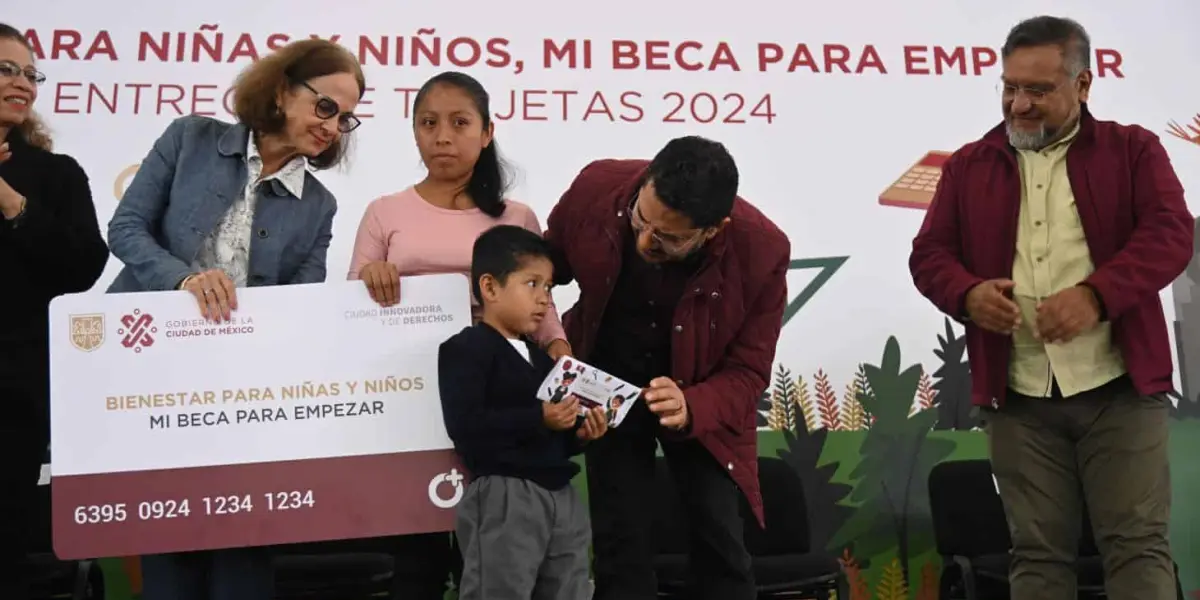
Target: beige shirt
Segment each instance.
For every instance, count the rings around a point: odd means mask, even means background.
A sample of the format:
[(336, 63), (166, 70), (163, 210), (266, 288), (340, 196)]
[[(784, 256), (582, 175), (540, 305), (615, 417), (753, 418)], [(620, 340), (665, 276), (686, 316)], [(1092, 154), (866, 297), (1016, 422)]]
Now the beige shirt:
[(1022, 179), (1022, 189), (1015, 258), (1012, 278), (1015, 283), (1013, 294), (1021, 312), (1021, 327), (1013, 336), (1013, 350), (1009, 370), (1009, 385), (1015, 392), (1032, 397), (1051, 397), (1052, 381), (1056, 380), (1063, 396), (1068, 397), (1103, 385), (1125, 373), (1124, 360), (1113, 342), (1110, 323), (1103, 322), (1067, 343), (1045, 344), (1034, 338), (1038, 303), (1061, 290), (1077, 285), (1095, 270), (1086, 241), (1068, 176), (1066, 158), (1067, 152), (1078, 131), (1077, 126), (1062, 140), (1040, 151), (1018, 150), (1018, 158)]

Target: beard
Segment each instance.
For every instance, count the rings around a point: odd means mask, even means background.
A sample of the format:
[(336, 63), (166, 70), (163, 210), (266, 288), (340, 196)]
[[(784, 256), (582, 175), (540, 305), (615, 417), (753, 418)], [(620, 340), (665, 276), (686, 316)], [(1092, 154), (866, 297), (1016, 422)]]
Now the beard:
[(1036, 129), (1032, 130), (1021, 130), (1014, 127), (1013, 123), (1015, 119), (1014, 115), (1006, 111), (1005, 116), (1005, 124), (1006, 132), (1010, 145), (1019, 150), (1027, 150), (1040, 151), (1062, 138), (1065, 134), (1072, 130), (1080, 117), (1079, 108), (1071, 112), (1067, 118), (1057, 127), (1047, 126), (1043, 116)]
[(1006, 131), (1010, 145), (1019, 150), (1040, 150), (1046, 147), (1054, 140), (1058, 133), (1058, 129), (1049, 129), (1044, 122), (1040, 123), (1037, 129), (1032, 131), (1015, 129), (1012, 123), (1011, 115), (1005, 122)]

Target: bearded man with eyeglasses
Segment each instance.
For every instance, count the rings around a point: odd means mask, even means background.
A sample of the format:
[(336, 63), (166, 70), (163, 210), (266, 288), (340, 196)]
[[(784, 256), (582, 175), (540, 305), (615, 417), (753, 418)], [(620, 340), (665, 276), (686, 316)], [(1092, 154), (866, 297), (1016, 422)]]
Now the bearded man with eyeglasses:
[(1171, 490), (1168, 457), (1168, 393), (1173, 389), (1173, 364), (1159, 292), (1183, 272), (1193, 253), (1193, 223), (1181, 185), (1158, 138), (1142, 127), (1095, 119), (1087, 108), (1092, 85), (1090, 38), (1081, 25), (1068, 19), (1042, 16), (1015, 25), (1003, 46), (1002, 107), (1004, 120), (980, 140), (963, 146), (947, 162), (933, 201), (913, 245), (909, 266), (917, 289), (945, 313), (966, 324), (973, 402), (981, 408), (994, 472), (1012, 536), (1011, 598), (1025, 600), (1076, 598), (1075, 564), (1085, 506), (1103, 559), (1107, 594), (1115, 600), (1172, 600), (1177, 592), (1168, 536)]
[(554, 249), (556, 285), (578, 281), (580, 301), (564, 315), (564, 326), (575, 356), (645, 389), (642, 400), (633, 404), (622, 425), (589, 446), (586, 459), (595, 559), (595, 600), (650, 600), (657, 597), (658, 583), (654, 570), (655, 445), (659, 440), (690, 523), (689, 597), (698, 599), (751, 600), (757, 596), (749, 556), (744, 545), (741, 506), (745, 501), (761, 526), (763, 515), (757, 475), (756, 413), (758, 401), (768, 384), (786, 301), (786, 275), (791, 258), (788, 236), (753, 206), (737, 196), (738, 170), (724, 145), (697, 136), (671, 140), (652, 160), (602, 160), (587, 164), (550, 214), (546, 234)]

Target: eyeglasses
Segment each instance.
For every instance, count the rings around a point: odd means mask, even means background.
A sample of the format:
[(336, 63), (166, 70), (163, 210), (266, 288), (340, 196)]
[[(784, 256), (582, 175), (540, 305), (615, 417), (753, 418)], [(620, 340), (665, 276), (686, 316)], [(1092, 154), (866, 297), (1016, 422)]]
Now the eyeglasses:
[(1004, 100), (1009, 101), (1013, 100), (1020, 94), (1024, 94), (1031, 104), (1038, 104), (1044, 101), (1047, 96), (1057, 91), (1066, 85), (1073, 82), (1073, 79), (1069, 79), (1054, 86), (1034, 85), (1036, 86), (1022, 86), (1012, 84), (1002, 81), (997, 84), (997, 92)]
[(361, 125), (361, 119), (350, 113), (341, 113), (340, 107), (335, 100), (317, 91), (306, 82), (299, 83), (317, 97), (314, 106), (314, 114), (321, 119), (329, 119), (337, 117), (337, 126), (339, 131), (344, 134), (353, 131)]
[(666, 253), (675, 256), (683, 256), (694, 250), (698, 242), (703, 238), (704, 230), (695, 230), (689, 235), (682, 237), (675, 235), (665, 237), (662, 233), (655, 231), (652, 226), (641, 217), (636, 197), (628, 209), (631, 226), (636, 233), (641, 233), (650, 229), (653, 242)]
[(46, 76), (41, 72), (31, 67), (23, 69), (13, 61), (0, 61), (0, 77), (9, 78), (15, 78), (22, 75), (32, 84), (36, 86), (43, 84), (46, 80)]

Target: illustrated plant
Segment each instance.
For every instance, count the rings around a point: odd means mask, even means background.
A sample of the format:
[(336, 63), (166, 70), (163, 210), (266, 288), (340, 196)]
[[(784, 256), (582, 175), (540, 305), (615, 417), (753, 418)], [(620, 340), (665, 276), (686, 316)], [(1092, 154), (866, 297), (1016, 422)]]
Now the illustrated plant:
[(956, 336), (950, 318), (945, 318), (945, 334), (938, 336), (939, 347), (933, 350), (942, 363), (934, 373), (935, 382), (933, 386), (937, 399), (936, 404), (937, 408), (935, 428), (939, 430), (971, 430), (977, 426), (978, 420), (974, 414), (971, 398), (970, 368), (966, 358), (966, 336)]
[(816, 402), (821, 421), (827, 430), (836, 430), (841, 428), (840, 406), (836, 391), (830, 383), (828, 375), (820, 368), (815, 375)]
[(936, 409), (922, 409), (909, 416), (920, 381), (921, 367), (916, 364), (902, 369), (899, 344), (895, 337), (889, 337), (879, 366), (863, 365), (870, 391), (858, 399), (875, 420), (863, 439), (860, 451), (861, 460), (849, 476), (855, 485), (849, 501), (857, 508), (831, 541), (835, 547), (844, 547), (853, 542), (858, 556), (867, 557), (894, 550), (905, 581), (909, 581), (909, 557), (921, 555), (934, 549), (927, 485), (929, 474), (935, 464), (949, 456), (956, 446), (953, 441), (928, 437), (938, 417)]
[(864, 568), (853, 555), (849, 548), (845, 548), (839, 560), (842, 565), (847, 580), (850, 593), (850, 600), (871, 600), (872, 595), (865, 575)]
[(922, 369), (916, 396), (916, 401), (912, 409), (913, 414), (918, 411), (936, 407), (938, 391), (933, 387), (933, 382), (928, 373)]
[(830, 433), (827, 428), (810, 431), (804, 428), (784, 432), (786, 448), (780, 450), (779, 455), (792, 469), (802, 482), (810, 526), (810, 547), (815, 550), (832, 549), (829, 544), (833, 536), (855, 509), (841, 504), (853, 488), (849, 485), (832, 481), (840, 465), (835, 462), (822, 465), (820, 461), (825, 442)]
[(930, 561), (921, 566), (920, 573), (920, 581), (915, 596), (915, 600), (939, 600), (940, 592), (939, 584), (940, 574), (940, 565), (934, 561)]
[(868, 429), (873, 419), (866, 411), (859, 399), (863, 396), (870, 394), (869, 384), (867, 380), (864, 365), (859, 364), (853, 380), (848, 384), (843, 398), (841, 415), (842, 421), (840, 429), (848, 431), (860, 431)]
[(907, 578), (899, 559), (893, 559), (884, 569), (876, 590), (876, 600), (909, 600)]

